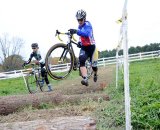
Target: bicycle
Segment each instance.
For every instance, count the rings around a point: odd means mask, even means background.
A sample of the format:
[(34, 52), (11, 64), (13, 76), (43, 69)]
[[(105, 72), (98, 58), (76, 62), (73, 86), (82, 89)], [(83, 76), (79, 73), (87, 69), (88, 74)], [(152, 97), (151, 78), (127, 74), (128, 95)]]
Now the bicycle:
[[(73, 34), (69, 33), (71, 32), (69, 31), (65, 33), (59, 32), (57, 29), (56, 31), (56, 35), (54, 35), (59, 37), (57, 38), (61, 41), (62, 41), (59, 35), (67, 35), (68, 37), (68, 39), (67, 44), (63, 43), (58, 43), (52, 46), (48, 51), (46, 55), (45, 63), (46, 69), (50, 77), (56, 80), (60, 80), (64, 79), (70, 74), (72, 70), (77, 70), (78, 67), (79, 69), (78, 61), (75, 55), (72, 44), (78, 45), (75, 38), (74, 38)], [(86, 61), (89, 63), (86, 63), (87, 67), (86, 65), (88, 76), (88, 78), (90, 78), (93, 72), (91, 65), (92, 64), (88, 62), (90, 61)]]
[(36, 93), (40, 88), (40, 92), (41, 91), (43, 92), (47, 90), (46, 84), (45, 86), (44, 84), (44, 80), (42, 80), (41, 71), (39, 70), (41, 70), (40, 66), (35, 64), (36, 63), (32, 63), (24, 66), (25, 71), (23, 72), (23, 76), (25, 84), (27, 88), (31, 94)]

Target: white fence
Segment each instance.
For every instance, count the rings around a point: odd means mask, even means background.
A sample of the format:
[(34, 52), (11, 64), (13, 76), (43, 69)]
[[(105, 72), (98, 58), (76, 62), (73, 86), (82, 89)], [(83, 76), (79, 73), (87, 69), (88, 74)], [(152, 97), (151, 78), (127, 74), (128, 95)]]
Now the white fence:
[[(160, 53), (160, 49), (159, 51), (143, 52), (145, 53), (130, 54), (129, 57), (129, 62), (143, 60), (147, 59), (151, 59), (160, 57), (159, 55)], [(119, 61), (118, 62), (123, 64), (123, 56), (119, 56), (118, 59), (115, 58), (117, 57), (113, 57), (103, 58), (98, 59), (98, 66), (105, 66), (113, 64), (116, 64), (117, 61)], [(0, 73), (0, 80), (3, 79), (15, 78), (20, 77), (22, 76), (22, 72), (24, 72), (24, 70), (16, 70), (14, 71), (4, 72)], [(62, 65), (61, 67), (56, 67), (56, 71), (62, 69)], [(68, 65), (64, 65), (65, 68)], [(65, 69), (64, 67), (63, 69)]]

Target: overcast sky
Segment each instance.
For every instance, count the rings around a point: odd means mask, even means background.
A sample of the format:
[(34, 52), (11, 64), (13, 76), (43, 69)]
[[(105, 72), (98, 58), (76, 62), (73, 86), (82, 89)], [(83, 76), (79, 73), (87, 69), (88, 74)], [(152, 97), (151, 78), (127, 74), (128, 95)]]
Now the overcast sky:
[[(86, 10), (87, 14), (87, 18), (91, 23), (93, 27), (94, 35), (98, 50), (102, 51), (107, 49), (111, 50), (117, 47), (119, 36), (120, 25), (115, 22), (117, 20), (122, 16), (122, 11), (124, 3), (124, 0), (0, 0), (0, 35), (7, 33), (11, 36), (17, 36), (21, 38), (25, 41), (25, 45), (22, 49), (24, 58), (28, 56), (31, 51), (30, 47), (31, 43), (35, 42), (39, 43), (40, 49), (44, 55), (50, 47), (58, 41), (55, 37), (55, 33), (56, 29), (64, 32), (71, 28), (77, 28), (78, 24), (75, 15), (77, 10), (82, 9)], [(128, 46), (142, 46), (146, 44), (153, 43), (157, 42), (160, 43), (160, 7), (160, 0), (128, 0)]]

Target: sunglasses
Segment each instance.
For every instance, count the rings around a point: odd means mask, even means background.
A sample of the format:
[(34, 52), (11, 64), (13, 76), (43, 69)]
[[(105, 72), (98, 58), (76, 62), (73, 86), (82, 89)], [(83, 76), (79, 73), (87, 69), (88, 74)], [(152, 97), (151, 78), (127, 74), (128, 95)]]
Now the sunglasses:
[(35, 49), (37, 48), (33, 48), (31, 49)]
[(82, 19), (77, 19), (77, 21), (83, 21), (83, 17)]

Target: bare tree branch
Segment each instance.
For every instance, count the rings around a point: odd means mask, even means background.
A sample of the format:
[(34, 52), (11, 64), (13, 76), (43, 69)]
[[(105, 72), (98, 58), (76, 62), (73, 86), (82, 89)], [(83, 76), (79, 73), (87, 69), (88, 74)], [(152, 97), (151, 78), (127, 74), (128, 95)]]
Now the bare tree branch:
[(18, 59), (15, 58), (21, 58), (17, 55), (19, 55), (21, 47), (23, 46), (24, 42), (21, 38), (17, 37), (14, 37), (10, 38), (8, 34), (3, 34), (3, 36), (0, 36), (0, 49), (2, 53), (2, 56), (0, 56), (1, 62), (2, 60), (3, 68), (5, 68), (5, 70), (9, 70), (14, 69), (14, 66), (18, 64), (16, 63)]
[(12, 38), (12, 44), (13, 42), (12, 46), (13, 44), (12, 54), (11, 52), (12, 56), (14, 54), (19, 54), (20, 50), (24, 43), (24, 42), (21, 38), (15, 37)]

